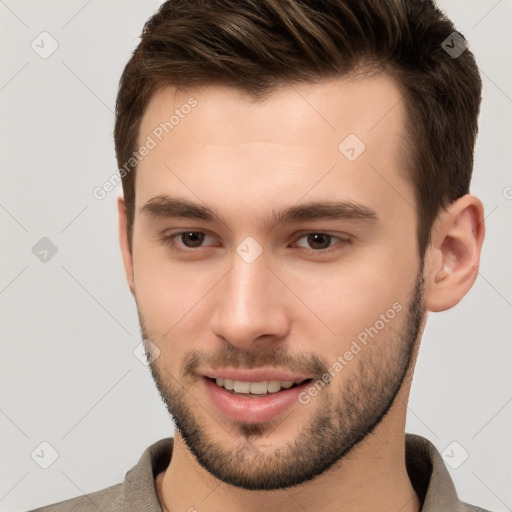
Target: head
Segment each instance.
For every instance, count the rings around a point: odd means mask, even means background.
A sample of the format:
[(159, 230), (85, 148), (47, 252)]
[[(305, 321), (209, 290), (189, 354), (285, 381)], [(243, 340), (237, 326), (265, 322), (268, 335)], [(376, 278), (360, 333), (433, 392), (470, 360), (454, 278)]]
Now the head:
[[(474, 283), (483, 235), (482, 203), (469, 194), (481, 88), (477, 67), (469, 49), (454, 59), (440, 46), (456, 29), (432, 2), (330, 0), (322, 3), (266, 0), (242, 1), (167, 1), (147, 23), (140, 42), (122, 75), (117, 102), (115, 133), (116, 152), (125, 198), (119, 201), (121, 245), (128, 281), (136, 302), (148, 352), (156, 345), (161, 355), (150, 365), (155, 381), (185, 443), (203, 467), (226, 482), (253, 490), (287, 487), (315, 477), (339, 461), (383, 422), (410, 378), (426, 311), (445, 310), (457, 304)], [(286, 414), (265, 418), (255, 413), (242, 419), (227, 418), (210, 399), (210, 374), (226, 369), (274, 368), (310, 379)]]

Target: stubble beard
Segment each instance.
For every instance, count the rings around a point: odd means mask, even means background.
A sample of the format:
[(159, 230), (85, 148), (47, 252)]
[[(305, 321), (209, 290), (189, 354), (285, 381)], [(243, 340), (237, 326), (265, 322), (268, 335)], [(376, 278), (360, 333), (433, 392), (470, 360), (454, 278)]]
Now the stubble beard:
[[(314, 407), (312, 415), (291, 441), (270, 451), (258, 449), (258, 443), (268, 445), (267, 440), (286, 418), (263, 423), (230, 422), (230, 428), (235, 427), (242, 439), (238, 441), (234, 450), (232, 444), (214, 440), (211, 426), (215, 421), (191, 396), (182, 382), (195, 382), (192, 373), (202, 359), (194, 353), (188, 357), (182, 380), (178, 381), (159, 365), (158, 358), (149, 368), (162, 399), (174, 421), (176, 428), (198, 463), (212, 475), (225, 483), (248, 490), (272, 490), (292, 487), (313, 479), (340, 461), (377, 427), (391, 408), (403, 384), (412, 362), (422, 329), (423, 311), (422, 303), (424, 286), (423, 272), (420, 268), (407, 310), (406, 316), (388, 338), (378, 340), (379, 346), (365, 346), (350, 364), (353, 368), (342, 388), (335, 387), (337, 381), (335, 376), (308, 405), (298, 404), (291, 412), (296, 415), (301, 411), (308, 415), (308, 407)], [(242, 367), (261, 366), (282, 366), (282, 352), (276, 351), (276, 361), (272, 365), (273, 351), (267, 348), (262, 359), (258, 355), (231, 347), (216, 354), (216, 361), (227, 361), (223, 366), (236, 365), (235, 361)], [(158, 340), (152, 338), (138, 310), (143, 339), (150, 339), (158, 345)], [(319, 358), (309, 362), (308, 367), (319, 369)], [(223, 435), (228, 435), (225, 429), (213, 424), (213, 429), (221, 431)]]

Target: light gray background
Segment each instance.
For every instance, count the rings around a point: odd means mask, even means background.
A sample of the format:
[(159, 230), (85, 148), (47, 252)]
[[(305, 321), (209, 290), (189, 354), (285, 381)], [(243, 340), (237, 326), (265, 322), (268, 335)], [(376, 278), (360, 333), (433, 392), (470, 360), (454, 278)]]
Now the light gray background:
[[(17, 512), (97, 490), (120, 482), (150, 443), (172, 434), (172, 423), (154, 387), (148, 370), (132, 353), (140, 341), (136, 310), (125, 281), (117, 242), (115, 200), (120, 188), (100, 202), (91, 195), (93, 190), (116, 171), (112, 138), (114, 104), (119, 76), (136, 43), (143, 24), (160, 2), (116, 0), (30, 1), (0, 0), (0, 44), (2, 59), (0, 82), (1, 127), (0, 248), (1, 357), (0, 436), (0, 511)], [(510, 151), (512, 127), (511, 0), (489, 1), (447, 0), (440, 2), (468, 40), (481, 69), (484, 85), (483, 102), (472, 192), (484, 201), (487, 231), (480, 274), (470, 294), (452, 311), (430, 315), (416, 370), (406, 429), (431, 439), (441, 452), (455, 440), (470, 454), (468, 460), (451, 472), (461, 499), (498, 511), (512, 510), (512, 386), (510, 328), (512, 301), (512, 249), (511, 238), (512, 184)], [(59, 457), (48, 469), (42, 469), (30, 456), (43, 440), (53, 445)], [(45, 30), (58, 42), (58, 50), (43, 60), (30, 45)], [(42, 237), (47, 237), (57, 246), (57, 253), (44, 264), (31, 250)], [(458, 446), (453, 456), (461, 457)]]

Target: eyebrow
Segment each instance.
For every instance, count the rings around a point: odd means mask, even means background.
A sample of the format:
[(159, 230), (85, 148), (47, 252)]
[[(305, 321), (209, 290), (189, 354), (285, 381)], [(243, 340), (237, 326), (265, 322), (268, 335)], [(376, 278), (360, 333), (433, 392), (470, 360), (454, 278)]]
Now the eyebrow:
[[(264, 219), (265, 223), (271, 227), (281, 224), (289, 224), (317, 220), (341, 220), (374, 222), (378, 220), (377, 212), (366, 206), (352, 201), (316, 201), (293, 206), (280, 210), (272, 210), (271, 214)], [(214, 209), (184, 199), (171, 197), (166, 195), (159, 195), (147, 201), (140, 209), (141, 214), (155, 218), (181, 218), (196, 219), (214, 223), (221, 223), (227, 225), (226, 220)]]

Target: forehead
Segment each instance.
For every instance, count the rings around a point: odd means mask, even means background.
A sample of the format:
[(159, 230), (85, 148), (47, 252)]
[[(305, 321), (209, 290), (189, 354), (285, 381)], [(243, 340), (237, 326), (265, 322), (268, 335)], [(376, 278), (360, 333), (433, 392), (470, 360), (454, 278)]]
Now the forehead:
[(138, 165), (136, 180), (136, 209), (153, 196), (165, 194), (210, 202), (232, 208), (254, 205), (254, 211), (270, 206), (274, 203), (295, 202), (305, 195), (329, 196), (333, 199), (365, 200), (377, 202), (402, 201), (405, 194), (413, 202), (412, 188), (405, 177), (403, 160), (405, 109), (401, 91), (392, 78), (382, 74), (367, 77), (335, 79), (319, 83), (282, 86), (260, 101), (232, 87), (213, 86), (185, 91), (170, 87), (158, 90), (150, 101), (140, 126), (139, 143), (142, 147), (150, 138), (155, 145)]
[[(298, 136), (307, 133), (315, 137), (309, 141), (311, 145), (326, 138), (337, 140), (345, 131), (350, 131), (369, 141), (373, 130), (388, 132), (390, 127), (401, 132), (404, 113), (403, 95), (395, 80), (383, 73), (326, 80), (315, 84), (304, 83), (282, 86), (260, 100), (238, 89), (217, 85), (178, 91), (175, 87), (166, 87), (158, 89), (150, 100), (141, 123), (140, 136), (149, 133), (160, 124), (172, 119), (172, 138), (179, 144), (182, 134), (190, 142), (199, 137), (199, 143), (205, 144), (204, 136), (208, 135), (211, 144), (218, 141), (227, 143), (251, 141), (256, 139), (270, 141), (279, 144), (293, 145), (305, 142)], [(195, 134), (178, 126), (187, 117), (186, 125), (194, 130)], [(188, 108), (193, 98), (197, 106)]]

